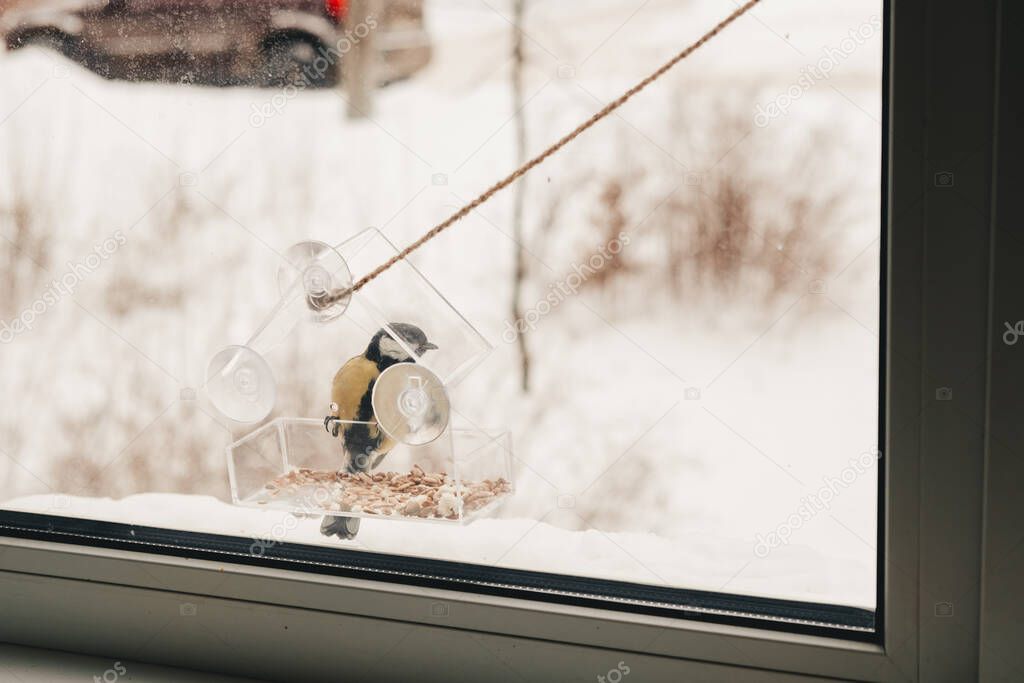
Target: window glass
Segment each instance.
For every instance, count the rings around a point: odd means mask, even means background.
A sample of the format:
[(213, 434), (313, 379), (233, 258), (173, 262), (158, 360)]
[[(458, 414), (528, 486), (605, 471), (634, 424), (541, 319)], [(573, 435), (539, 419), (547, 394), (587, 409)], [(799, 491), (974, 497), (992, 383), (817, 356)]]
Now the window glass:
[[(301, 543), (672, 587), (875, 608), (878, 482), (882, 87), (882, 8), (879, 0), (760, 4), (619, 110), (343, 303), (311, 313), (312, 264), (336, 292), (373, 269), (626, 90), (735, 9), (733, 2), (380, 0), (369, 8), (354, 1), (52, 3), (48, 0), (0, 0), (7, 51), (0, 55), (0, 360), (0, 499), (6, 509), (246, 537), (257, 555), (281, 543)], [(325, 507), (361, 514), (360, 522), (321, 523)], [(388, 354), (409, 372), (380, 375)], [(372, 410), (388, 400), (396, 407), (387, 417)]]

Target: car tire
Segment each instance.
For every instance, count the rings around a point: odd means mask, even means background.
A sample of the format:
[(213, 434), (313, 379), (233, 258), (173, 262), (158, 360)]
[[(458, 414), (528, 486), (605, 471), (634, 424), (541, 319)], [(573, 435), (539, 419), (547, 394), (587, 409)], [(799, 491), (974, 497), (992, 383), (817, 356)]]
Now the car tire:
[(334, 82), (335, 65), (328, 63), (326, 71), (317, 68), (327, 61), (320, 54), (318, 42), (310, 39), (289, 37), (274, 39), (264, 48), (264, 68), (267, 86), (276, 87), (324, 87)]

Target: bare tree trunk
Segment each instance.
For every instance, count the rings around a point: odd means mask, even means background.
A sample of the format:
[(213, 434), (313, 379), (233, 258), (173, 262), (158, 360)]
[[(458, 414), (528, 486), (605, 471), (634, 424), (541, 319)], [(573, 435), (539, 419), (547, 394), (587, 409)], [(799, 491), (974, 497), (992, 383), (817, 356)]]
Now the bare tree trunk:
[[(347, 116), (351, 119), (369, 118), (373, 112), (373, 94), (376, 87), (378, 54), (375, 36), (376, 30), (369, 30), (364, 37), (357, 39), (352, 38), (352, 48), (342, 57), (342, 86), (347, 95)], [(372, 16), (380, 26), (382, 21), (381, 13), (387, 0), (359, 0), (351, 3), (346, 22), (346, 32), (354, 36), (356, 28), (362, 24), (367, 24)]]
[[(522, 165), (526, 160), (527, 145), (523, 87), (524, 53), (523, 26), (527, 0), (515, 0), (513, 27), (512, 101), (514, 111), (516, 144), (516, 165)], [(514, 188), (513, 235), (515, 253), (513, 274), (512, 315), (513, 322), (523, 318), (521, 298), (527, 271), (525, 256), (523, 218), (527, 187), (526, 178), (521, 177)], [(525, 328), (516, 336), (521, 363), (521, 385), (524, 392), (529, 391), (531, 360), (525, 337)]]

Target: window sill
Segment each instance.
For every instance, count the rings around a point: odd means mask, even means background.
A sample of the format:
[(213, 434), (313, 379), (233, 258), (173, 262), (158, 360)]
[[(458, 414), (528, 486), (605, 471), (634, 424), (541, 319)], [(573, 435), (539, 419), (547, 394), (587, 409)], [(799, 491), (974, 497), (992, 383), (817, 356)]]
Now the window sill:
[[(651, 679), (678, 674), (750, 675), (763, 681), (769, 670), (878, 681), (906, 680), (878, 645), (847, 640), (568, 605), (287, 570), (6, 537), (0, 541), (0, 577), (7, 615), (0, 640), (79, 651), (102, 652), (236, 675), (316, 680), (352, 666), (380, 667), (375, 677), (416, 673), (419, 646), (396, 648), (395, 638), (408, 638), (452, 665), (478, 677), (482, 667), (507, 676), (510, 669), (528, 680), (590, 679), (621, 660), (635, 671), (649, 672)], [(481, 647), (466, 648), (467, 636)]]

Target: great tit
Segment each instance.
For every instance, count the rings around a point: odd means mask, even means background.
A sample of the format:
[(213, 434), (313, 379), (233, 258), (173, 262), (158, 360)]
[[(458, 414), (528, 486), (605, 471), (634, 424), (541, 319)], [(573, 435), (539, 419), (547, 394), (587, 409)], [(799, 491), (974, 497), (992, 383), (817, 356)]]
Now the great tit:
[[(333, 377), (330, 412), (324, 419), (324, 428), (335, 438), (341, 436), (343, 448), (348, 457), (346, 467), (349, 473), (366, 472), (377, 467), (396, 443), (378, 427), (372, 404), (372, 393), (376, 380), (385, 369), (398, 363), (415, 363), (415, 358), (383, 327), (375, 333), (363, 354), (347, 361)], [(411, 349), (419, 356), (438, 347), (429, 341), (423, 331), (415, 325), (404, 323), (389, 323), (389, 327)], [(321, 525), (321, 533), (346, 540), (354, 538), (359, 528), (359, 518), (336, 516), (325, 516)]]

